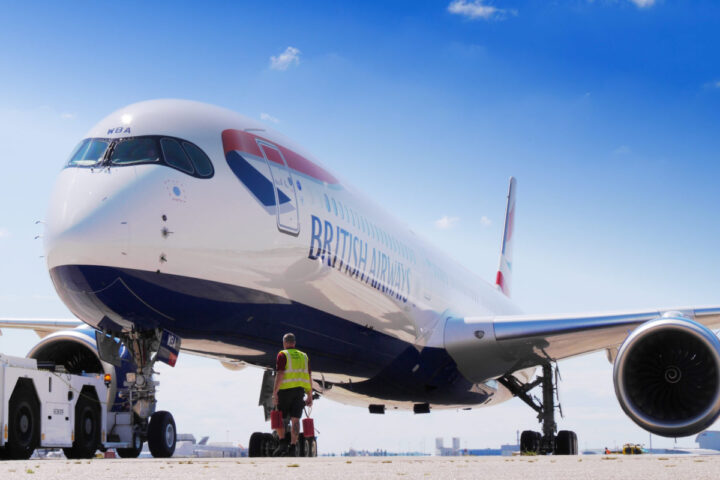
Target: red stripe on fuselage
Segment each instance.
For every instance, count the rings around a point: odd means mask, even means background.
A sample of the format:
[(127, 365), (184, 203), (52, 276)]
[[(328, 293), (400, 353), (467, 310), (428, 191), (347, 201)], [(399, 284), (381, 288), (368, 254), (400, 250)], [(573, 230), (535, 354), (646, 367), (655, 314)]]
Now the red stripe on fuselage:
[[(261, 140), (275, 146), (280, 150), (288, 165), (291, 169), (304, 174), (321, 181), (332, 184), (340, 183), (333, 175), (304, 157), (291, 150), (264, 138), (245, 131), (230, 129), (222, 131), (222, 140), (225, 154), (231, 151), (235, 150), (248, 153), (260, 157), (264, 157), (256, 141)], [(270, 161), (282, 164), (281, 159), (277, 158), (269, 158)]]

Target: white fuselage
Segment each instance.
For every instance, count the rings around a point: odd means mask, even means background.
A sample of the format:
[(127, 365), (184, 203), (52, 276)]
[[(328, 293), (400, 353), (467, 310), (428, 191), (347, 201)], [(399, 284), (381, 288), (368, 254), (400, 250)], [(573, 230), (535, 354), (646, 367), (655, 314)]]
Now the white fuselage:
[[(81, 320), (96, 327), (109, 320), (116, 328), (129, 329), (156, 323), (183, 336), (183, 349), (229, 361), (240, 361), (268, 366), (269, 338), (230, 338), (232, 322), (259, 322), (257, 305), (273, 305), (268, 318), (284, 314), (283, 305), (301, 305), (314, 339), (322, 338), (324, 327), (313, 324), (315, 311), (341, 322), (330, 329), (342, 332), (350, 323), (393, 344), (405, 344), (417, 350), (444, 348), (443, 332), (446, 316), (511, 314), (519, 312), (505, 295), (429, 245), (360, 194), (338, 180), (288, 140), (257, 123), (223, 109), (192, 102), (163, 100), (132, 105), (113, 113), (88, 132), (86, 137), (112, 139), (153, 135), (185, 139), (202, 149), (213, 162), (214, 176), (199, 179), (167, 165), (147, 164), (65, 168), (59, 176), (48, 214), (45, 240), (48, 267), (61, 297)], [(332, 358), (315, 364), (312, 352), (323, 347), (319, 339), (310, 351), (315, 377), (337, 385), (367, 381), (393, 363), (389, 358), (369, 369), (332, 368)], [(121, 310), (129, 302), (111, 296), (116, 290), (138, 302), (127, 313)], [(247, 317), (227, 313), (233, 302), (250, 309)], [(327, 343), (351, 341), (340, 334), (328, 334)], [(294, 323), (295, 333), (303, 346), (302, 324)], [(408, 405), (413, 401), (389, 398), (386, 403)], [(206, 282), (198, 291), (188, 279)], [(173, 310), (178, 302), (188, 302), (184, 310)], [(203, 307), (193, 301), (201, 296), (207, 302)], [(371, 399), (375, 396), (356, 392), (356, 397)], [(367, 349), (368, 345), (359, 343), (347, 347)], [(153, 278), (176, 279), (155, 284)], [(234, 297), (236, 289), (242, 289), (242, 300)], [(163, 294), (173, 298), (165, 307)], [(494, 395), (499, 402), (508, 396)], [(186, 319), (179, 312), (192, 312)], [(198, 327), (185, 328), (193, 321)]]

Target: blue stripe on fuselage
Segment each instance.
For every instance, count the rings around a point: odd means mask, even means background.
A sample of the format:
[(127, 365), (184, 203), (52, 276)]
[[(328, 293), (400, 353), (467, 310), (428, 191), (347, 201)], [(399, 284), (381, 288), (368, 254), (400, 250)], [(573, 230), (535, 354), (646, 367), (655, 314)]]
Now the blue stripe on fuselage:
[[(228, 164), (235, 175), (248, 189), (256, 198), (260, 203), (266, 207), (274, 206), (276, 203), (275, 194), (272, 182), (256, 169), (244, 158), (236, 151), (227, 152), (226, 159)], [(291, 200), (285, 193), (278, 189), (279, 204), (287, 203)]]
[(484, 394), (469, 392), (471, 385), (458, 373), (456, 365), (444, 349), (426, 348), (419, 350), (413, 345), (377, 331), (286, 298), (244, 287), (181, 276), (137, 270), (98, 266), (74, 265), (53, 268), (50, 274), (63, 301), (83, 320), (104, 318), (106, 328), (111, 326), (110, 318), (122, 318), (132, 323), (135, 329), (163, 328), (181, 336), (184, 350), (222, 358), (232, 358), (272, 369), (283, 333), (292, 331), (297, 335), (299, 346), (310, 355), (313, 370), (371, 379), (347, 385), (343, 388), (380, 399), (448, 404), (479, 404), (487, 398)]

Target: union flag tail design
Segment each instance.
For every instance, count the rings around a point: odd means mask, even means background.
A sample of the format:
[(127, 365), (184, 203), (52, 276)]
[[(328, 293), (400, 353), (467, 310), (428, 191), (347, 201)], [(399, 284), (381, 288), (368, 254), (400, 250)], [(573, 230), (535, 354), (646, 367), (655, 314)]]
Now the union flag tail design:
[(503, 239), (499, 267), (496, 278), (496, 285), (506, 296), (510, 297), (512, 274), (512, 257), (514, 229), (516, 186), (517, 183), (515, 178), (511, 176), (509, 184)]

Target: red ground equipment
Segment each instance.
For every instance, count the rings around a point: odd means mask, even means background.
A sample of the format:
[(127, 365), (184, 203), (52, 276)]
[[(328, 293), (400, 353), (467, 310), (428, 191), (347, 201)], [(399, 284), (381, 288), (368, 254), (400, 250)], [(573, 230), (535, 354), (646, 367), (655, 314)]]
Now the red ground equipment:
[(315, 436), (314, 427), (314, 422), (312, 418), (306, 418), (302, 420), (303, 437), (310, 438)]
[(277, 429), (282, 428), (283, 424), (283, 416), (281, 411), (276, 409), (271, 412), (271, 427), (273, 430)]

